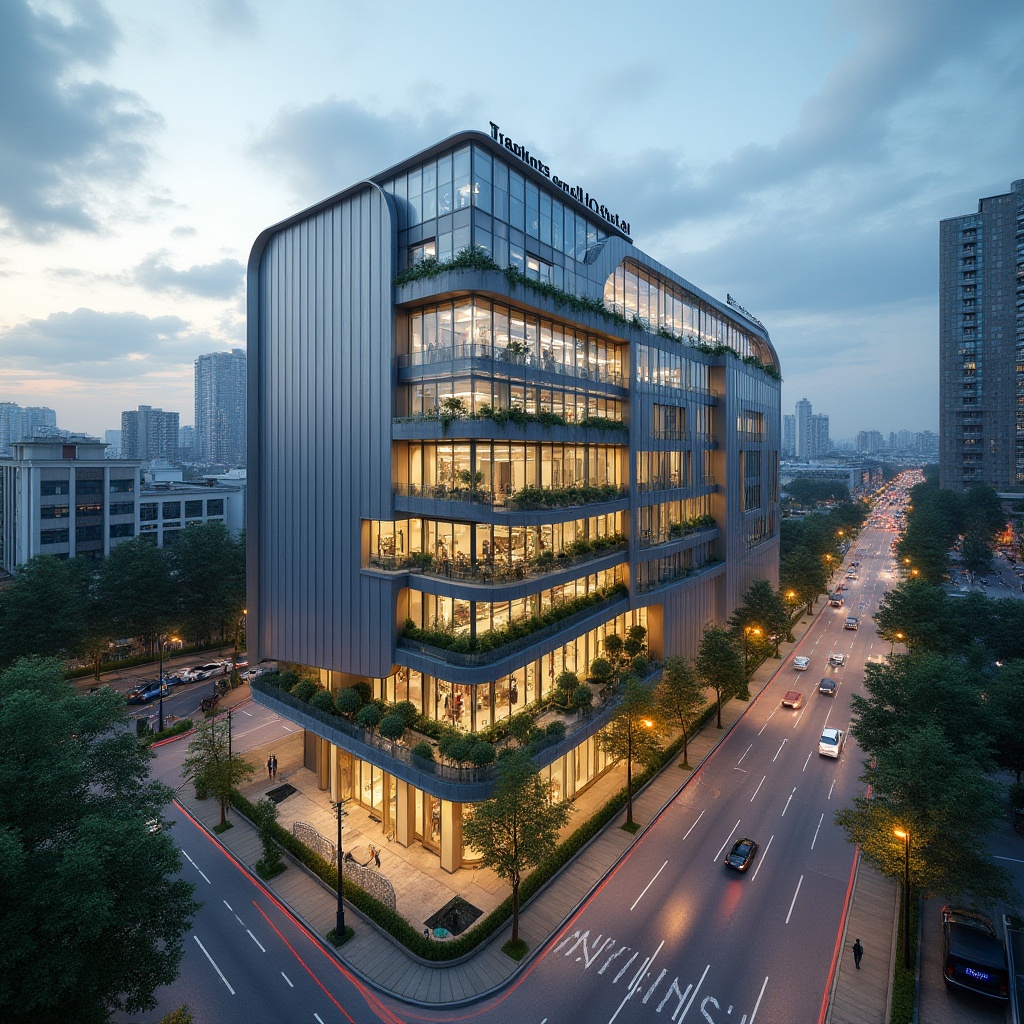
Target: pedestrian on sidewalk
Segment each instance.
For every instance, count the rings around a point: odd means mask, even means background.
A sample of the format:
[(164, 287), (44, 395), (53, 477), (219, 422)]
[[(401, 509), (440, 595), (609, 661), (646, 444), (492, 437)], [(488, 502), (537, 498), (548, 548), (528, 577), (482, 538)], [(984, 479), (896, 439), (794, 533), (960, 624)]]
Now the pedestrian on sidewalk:
[(853, 945), (852, 949), (854, 957), (856, 969), (860, 969), (862, 954), (863, 956), (863, 947), (858, 937)]
[(275, 754), (272, 754), (270, 758), (271, 766), (271, 770), (272, 778), (276, 779), (277, 772), (278, 768), (278, 762)]
[(268, 774), (268, 779), (273, 779), (273, 755), (269, 755), (266, 765)]

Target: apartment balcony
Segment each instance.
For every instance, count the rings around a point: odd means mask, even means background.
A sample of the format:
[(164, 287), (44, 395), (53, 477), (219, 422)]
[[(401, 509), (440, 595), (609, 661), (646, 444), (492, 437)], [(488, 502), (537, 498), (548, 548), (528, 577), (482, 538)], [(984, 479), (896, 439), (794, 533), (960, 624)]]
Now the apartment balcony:
[(579, 422), (544, 422), (542, 416), (519, 423), (510, 418), (503, 421), (487, 416), (464, 416), (449, 418), (434, 414), (393, 418), (392, 435), (395, 440), (458, 440), (469, 439), (522, 441), (539, 443), (552, 442), (601, 445), (626, 445), (629, 439), (628, 427), (623, 423), (607, 420), (586, 420)]
[(680, 548), (690, 547), (694, 544), (717, 539), (720, 533), (717, 524), (693, 526), (686, 524), (671, 524), (667, 528), (659, 530), (641, 531), (639, 543), (639, 547), (644, 550), (666, 545), (673, 545), (672, 551), (676, 550), (676, 545)]

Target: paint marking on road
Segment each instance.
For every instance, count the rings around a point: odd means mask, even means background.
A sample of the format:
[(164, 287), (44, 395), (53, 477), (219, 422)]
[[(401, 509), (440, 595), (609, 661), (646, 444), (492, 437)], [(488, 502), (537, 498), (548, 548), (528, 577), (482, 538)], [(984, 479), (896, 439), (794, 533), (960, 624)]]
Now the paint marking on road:
[(253, 934), (250, 930), (246, 929), (249, 935), (259, 948), (260, 948), (261, 952), (266, 952), (266, 950), (259, 941)]
[(759, 737), (763, 732), (774, 715), (777, 709), (777, 706), (768, 716), (764, 724), (758, 733)]
[[(766, 987), (768, 982), (768, 976), (766, 976), (753, 1011), (750, 1018), (749, 1024), (754, 1024), (755, 1019)], [(744, 1024), (742, 1020), (740, 1024)], [(746, 1019), (744, 1016), (744, 1022)]]
[(212, 884), (209, 879), (192, 859), (184, 849), (182, 851), (183, 854), (195, 868), (201, 876), (208, 884)]
[(222, 900), (222, 901), (229, 911), (233, 913), (233, 909), (230, 905), (226, 900)]
[(763, 776), (761, 781), (758, 786), (755, 790), (755, 792), (750, 799), (751, 803), (757, 795), (767, 776)]
[(793, 729), (796, 729), (804, 714), (807, 708), (803, 708), (798, 715), (794, 721)]
[(781, 816), (784, 816), (792, 798), (795, 793), (795, 786), (786, 802)]
[[(693, 1004), (700, 988), (710, 968), (710, 964), (708, 964), (696, 986), (690, 999), (678, 1020), (681, 1021), (685, 1019), (686, 1016)], [(672, 1020), (675, 1020), (674, 1015)]]
[(240, 710), (240, 713), (244, 714), (249, 717), (253, 717), (252, 713), (244, 710), (238, 709), (235, 710)]
[(287, 732), (291, 733), (291, 732), (295, 731), (287, 726), (282, 724), (282, 728)]
[(996, 856), (994, 855), (993, 859), (1002, 860), (1008, 861), (1016, 863), (1024, 863), (1024, 860), (1017, 858), (1008, 857), (1004, 856)]
[(787, 740), (784, 738), (776, 754), (773, 758), (773, 764), (784, 747)]
[(699, 821), (705, 811), (703, 809), (683, 837), (684, 842)]
[(717, 863), (733, 835), (736, 831), (740, 823), (739, 818), (718, 852), (713, 859), (713, 863)]
[(813, 751), (810, 751), (807, 756), (807, 758), (801, 771), (805, 771), (808, 763), (809, 763), (810, 758)]
[(833, 782), (829, 789), (828, 798), (826, 799), (830, 800), (835, 784), (835, 780), (833, 780)]
[(236, 919), (241, 926), (245, 928), (245, 924), (240, 917), (236, 914), (234, 915)]
[(667, 859), (651, 879), (639, 895), (630, 909), (633, 910), (643, 897), (651, 886), (667, 865)]
[(823, 820), (824, 814), (822, 813), (819, 823), (812, 840), (811, 848), (813, 851)]
[(773, 840), (774, 836), (773, 834), (766, 846), (764, 852), (759, 860), (758, 865), (752, 877), (752, 881), (756, 880), (758, 874)]
[(281, 975), (290, 987), (294, 989), (294, 984), (290, 980), (286, 974), (282, 970)]
[(789, 909), (785, 923), (789, 925), (794, 906), (801, 887), (804, 875), (801, 875)]
[[(315, 1011), (313, 1016), (319, 1024), (324, 1024), (322, 1019)], [(547, 1017), (542, 1023), (542, 1024), (546, 1024)]]
[(231, 994), (235, 996), (235, 991), (230, 984), (212, 957), (199, 939), (197, 935), (193, 935), (194, 939), (217, 973)]
[(743, 760), (747, 754), (752, 748), (752, 742), (737, 761), (737, 765), (742, 763)]
[[(632, 996), (636, 993), (643, 979), (666, 941), (662, 940), (655, 952), (645, 960), (634, 976), (621, 1003), (609, 1020), (608, 1024), (613, 1024), (619, 1013)], [(624, 967), (615, 978), (616, 983), (626, 968)]]

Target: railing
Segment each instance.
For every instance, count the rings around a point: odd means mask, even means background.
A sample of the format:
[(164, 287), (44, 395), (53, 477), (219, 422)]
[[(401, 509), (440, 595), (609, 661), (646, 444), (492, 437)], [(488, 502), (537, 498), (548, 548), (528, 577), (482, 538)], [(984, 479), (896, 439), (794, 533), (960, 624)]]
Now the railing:
[(465, 581), (491, 584), (512, 583), (566, 569), (598, 559), (614, 553), (627, 550), (628, 544), (623, 540), (583, 554), (570, 557), (563, 555), (548, 559), (520, 560), (502, 563), (496, 561), (486, 562), (473, 562), (458, 555), (446, 563), (421, 561), (409, 556), (370, 556), (368, 567), (392, 572), (405, 571)]
[(623, 373), (597, 366), (579, 367), (556, 360), (551, 356), (537, 356), (530, 351), (520, 352), (508, 347), (493, 347), (488, 344), (464, 343), (400, 355), (398, 361), (399, 368), (419, 367), (461, 360), (483, 360), (508, 366), (522, 366), (572, 377), (582, 380), (609, 384), (620, 388), (625, 386)]
[(674, 532), (671, 528), (657, 531), (641, 531), (639, 547), (643, 549), (676, 541), (706, 533), (712, 533), (718, 530), (717, 524), (683, 528)]
[[(548, 511), (621, 500), (628, 497), (628, 488), (609, 486), (605, 488), (581, 486), (577, 488), (546, 489), (553, 498), (564, 497), (564, 501), (541, 502), (525, 501), (512, 489), (505, 491), (492, 491), (479, 488), (456, 488), (443, 485), (404, 483), (395, 483), (392, 488), (396, 497), (426, 498), (433, 500), (460, 501), (516, 511)], [(587, 499), (587, 491), (602, 492), (595, 493)], [(572, 500), (581, 497), (586, 500)]]
[(639, 594), (673, 582), (697, 577), (707, 572), (716, 566), (723, 564), (720, 560), (713, 560), (697, 566), (676, 568), (662, 571), (657, 579), (648, 579), (644, 582), (642, 572), (635, 588)]

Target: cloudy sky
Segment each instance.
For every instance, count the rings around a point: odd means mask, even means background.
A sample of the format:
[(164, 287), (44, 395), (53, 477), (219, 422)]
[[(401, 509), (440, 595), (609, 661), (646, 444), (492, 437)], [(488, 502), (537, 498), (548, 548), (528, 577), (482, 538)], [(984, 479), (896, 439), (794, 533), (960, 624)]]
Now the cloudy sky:
[(850, 437), (859, 429), (937, 429), (937, 244), (939, 219), (974, 211), (979, 197), (1006, 192), (1024, 173), (1024, 5), (1018, 0), (743, 0), (724, 5), (684, 0), (577, 3), (389, 0), (176, 0), (156, 4), (132, 0), (3, 0), (0, 4), (0, 401), (54, 407), (61, 427), (98, 434), (120, 425), (120, 412), (143, 403), (181, 412), (181, 424), (193, 422), (193, 359), (203, 353), (245, 345), (244, 265), (260, 229), (458, 130), (498, 123), (563, 177), (580, 183), (631, 222), (635, 244), (715, 296), (733, 295), (767, 325), (782, 359), (784, 412), (803, 396), (831, 417), (832, 437)]

